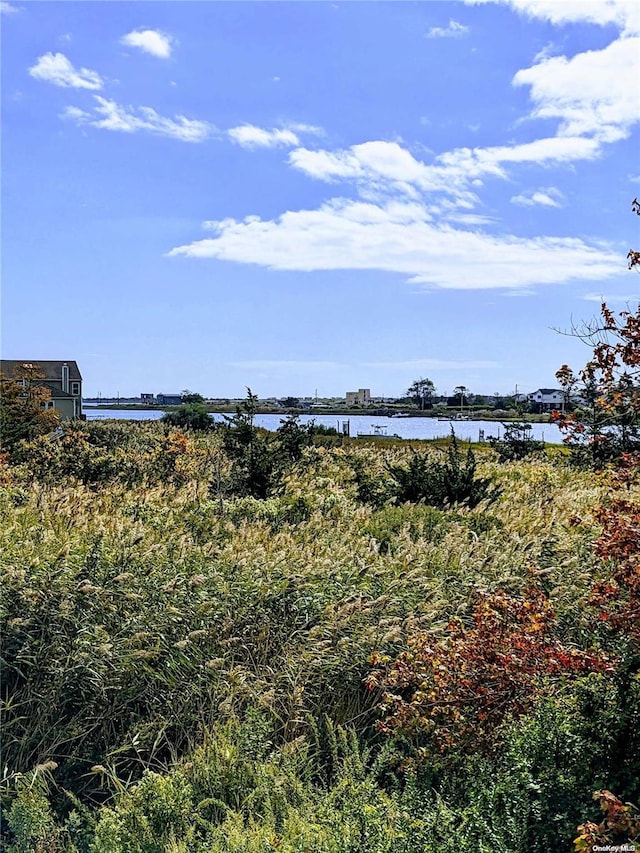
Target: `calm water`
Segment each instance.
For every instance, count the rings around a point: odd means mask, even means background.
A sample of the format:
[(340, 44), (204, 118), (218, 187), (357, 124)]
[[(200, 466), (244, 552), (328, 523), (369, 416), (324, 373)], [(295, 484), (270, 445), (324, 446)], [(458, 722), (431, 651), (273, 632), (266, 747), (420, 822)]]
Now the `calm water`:
[[(317, 425), (336, 428), (342, 432), (342, 424), (348, 419), (352, 436), (362, 433), (372, 433), (376, 426), (383, 427), (390, 436), (394, 434), (403, 439), (427, 439), (450, 436), (452, 426), (458, 438), (478, 441), (480, 431), (484, 431), (484, 437), (500, 437), (505, 429), (500, 422), (490, 421), (440, 421), (434, 418), (393, 418), (361, 415), (347, 417), (332, 415), (312, 415), (302, 414), (299, 421), (304, 424), (313, 419)], [(154, 410), (125, 410), (95, 409), (83, 407), (88, 420), (119, 419), (142, 420), (159, 420), (165, 412)], [(562, 435), (555, 424), (532, 424), (531, 438), (557, 444), (562, 443)], [(256, 415), (255, 424), (271, 431), (277, 430), (284, 416), (278, 414)], [(213, 413), (212, 418), (217, 421), (223, 420), (223, 414)]]

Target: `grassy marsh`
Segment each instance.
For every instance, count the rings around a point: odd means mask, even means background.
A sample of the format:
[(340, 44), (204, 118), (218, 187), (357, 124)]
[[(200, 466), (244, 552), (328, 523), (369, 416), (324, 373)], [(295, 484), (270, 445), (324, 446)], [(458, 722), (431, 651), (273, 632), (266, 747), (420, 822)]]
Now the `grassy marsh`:
[[(56, 448), (37, 441), (17, 464), (4, 467), (0, 494), (0, 552), (2, 556), (4, 836), (11, 851), (99, 851), (155, 853), (238, 851), (342, 851), (502, 850), (513, 853), (568, 849), (579, 818), (586, 816), (593, 788), (623, 785), (626, 798), (637, 797), (638, 743), (626, 734), (640, 717), (637, 670), (623, 685), (620, 677), (590, 676), (553, 694), (533, 715), (509, 728), (495, 756), (461, 755), (401, 767), (413, 755), (411, 743), (387, 741), (376, 729), (378, 696), (363, 686), (375, 650), (395, 657), (418, 630), (441, 636), (452, 616), (468, 618), (474, 589), (522, 594), (532, 577), (545, 590), (557, 614), (560, 637), (570, 645), (619, 651), (588, 605), (592, 585), (607, 569), (593, 555), (594, 509), (606, 496), (606, 483), (568, 466), (562, 457), (499, 464), (491, 450), (477, 449), (478, 472), (501, 488), (493, 503), (438, 508), (417, 504), (370, 506), (357, 500), (354, 461), (380, 480), (413, 451), (405, 445), (311, 446), (286, 470), (266, 500), (231, 493), (230, 466), (217, 435), (183, 435), (158, 424), (95, 424)], [(571, 749), (587, 752), (576, 769)], [(621, 737), (629, 749), (620, 765)]]

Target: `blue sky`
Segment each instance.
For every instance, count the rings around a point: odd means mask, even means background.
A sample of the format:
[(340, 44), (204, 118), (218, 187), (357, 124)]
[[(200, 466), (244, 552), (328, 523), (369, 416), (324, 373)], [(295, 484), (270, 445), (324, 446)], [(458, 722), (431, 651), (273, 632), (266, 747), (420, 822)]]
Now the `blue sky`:
[(640, 279), (626, 268), (626, 252), (640, 241), (630, 202), (640, 191), (640, 4), (633, 2), (510, 0), (502, 2), (18, 2), (2, 3), (2, 350), (5, 358), (76, 358), (88, 396), (193, 390), (212, 396), (243, 396), (247, 385), (260, 395), (343, 395), (346, 390), (368, 386), (374, 395), (400, 395), (415, 378), (430, 377), (443, 394), (461, 383), (481, 394), (555, 385), (554, 373), (564, 361), (580, 368), (589, 354), (584, 345), (554, 330), (594, 316), (601, 295), (619, 310), (638, 299)]

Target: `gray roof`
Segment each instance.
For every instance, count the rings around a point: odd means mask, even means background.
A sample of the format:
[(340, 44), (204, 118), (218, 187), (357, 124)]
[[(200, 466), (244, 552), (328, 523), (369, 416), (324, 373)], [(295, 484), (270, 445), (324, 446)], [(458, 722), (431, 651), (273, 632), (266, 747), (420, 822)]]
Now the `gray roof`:
[(39, 372), (42, 374), (45, 381), (54, 382), (60, 382), (62, 378), (62, 365), (67, 364), (69, 368), (69, 381), (83, 381), (76, 360), (38, 360), (34, 359), (14, 360), (6, 360), (4, 359), (0, 361), (0, 371), (6, 378), (12, 378), (20, 373), (20, 369), (24, 365), (32, 365), (37, 366)]
[(49, 389), (51, 393), (51, 397), (54, 399), (74, 399), (74, 395), (71, 394), (61, 389), (60, 387), (57, 387), (52, 383), (44, 381), (37, 383), (39, 386), (43, 386)]

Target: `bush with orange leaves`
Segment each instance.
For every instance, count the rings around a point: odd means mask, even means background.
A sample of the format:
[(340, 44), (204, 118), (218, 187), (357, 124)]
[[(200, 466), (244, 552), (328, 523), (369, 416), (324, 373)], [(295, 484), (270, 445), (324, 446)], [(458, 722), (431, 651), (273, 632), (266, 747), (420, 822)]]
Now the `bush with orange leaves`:
[(624, 803), (608, 790), (594, 791), (593, 798), (599, 801), (603, 816), (602, 821), (598, 824), (588, 821), (578, 827), (578, 837), (574, 839), (575, 853), (591, 853), (596, 850), (615, 849), (621, 852), (625, 850), (634, 851), (638, 848), (634, 842), (640, 838), (640, 815), (637, 808), (630, 803)]
[(492, 594), (476, 593), (472, 625), (468, 627), (457, 621), (450, 622), (445, 638), (436, 639), (428, 632), (417, 634), (410, 639), (406, 650), (393, 662), (388, 656), (373, 654), (371, 662), (380, 667), (365, 680), (369, 690), (383, 690), (379, 709), (384, 717), (378, 726), (385, 732), (397, 730), (420, 741), (427, 737), (437, 751), (443, 753), (452, 748), (491, 749), (498, 738), (501, 723), (530, 711), (537, 698), (566, 677), (613, 669), (614, 663), (604, 656), (563, 645), (554, 635), (555, 613), (541, 589), (530, 587), (524, 598), (513, 598), (500, 589)]
[(640, 647), (640, 505), (624, 499), (614, 499), (607, 505), (600, 507), (596, 516), (603, 528), (594, 548), (598, 556), (613, 564), (612, 575), (594, 585), (591, 603), (600, 609), (602, 619), (608, 621), (611, 626), (630, 639), (636, 646)]

